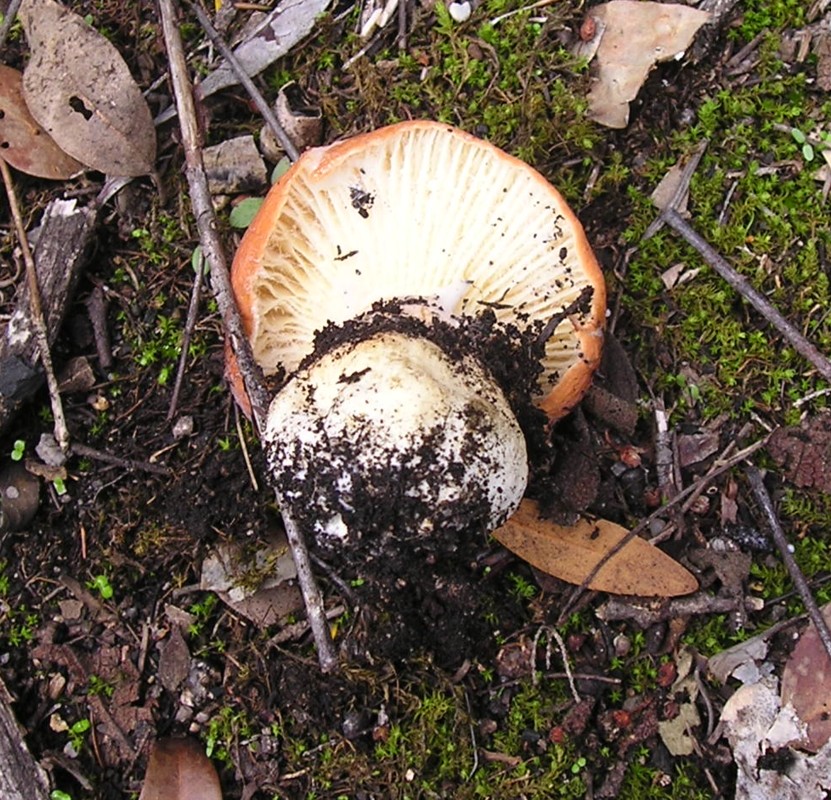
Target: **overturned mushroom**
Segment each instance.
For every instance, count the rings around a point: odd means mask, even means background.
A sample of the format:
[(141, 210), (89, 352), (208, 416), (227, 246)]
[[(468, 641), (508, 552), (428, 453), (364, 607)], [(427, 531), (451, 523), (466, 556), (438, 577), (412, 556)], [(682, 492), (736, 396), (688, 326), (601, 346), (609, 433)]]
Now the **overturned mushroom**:
[[(539, 343), (541, 370), (534, 394), (537, 405), (553, 420), (565, 415), (579, 400), (600, 357), (605, 300), (604, 280), (579, 223), (558, 192), (534, 169), (485, 142), (439, 122), (408, 122), (305, 153), (271, 191), (236, 254), (232, 275), (235, 294), (255, 357), (267, 374), (281, 375), (285, 381), (272, 401), (264, 434), (270, 466), (286, 509), (324, 544), (374, 536), (404, 538), (476, 528), (491, 530), (515, 510), (525, 490), (528, 472), (525, 440), (506, 396), (510, 374), (499, 385), (483, 351), (464, 343), (470, 321), (491, 313), (505, 336)], [(244, 390), (237, 384), (235, 393), (244, 403)]]

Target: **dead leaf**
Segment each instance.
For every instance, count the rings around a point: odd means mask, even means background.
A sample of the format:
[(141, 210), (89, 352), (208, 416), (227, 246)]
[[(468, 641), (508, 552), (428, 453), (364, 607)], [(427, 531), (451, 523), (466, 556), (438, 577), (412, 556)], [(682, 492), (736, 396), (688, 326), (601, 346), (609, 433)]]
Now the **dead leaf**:
[(153, 746), (139, 800), (222, 800), (221, 788), (215, 768), (204, 752), (204, 748), (197, 740), (188, 738), (171, 738), (157, 740)]
[[(719, 728), (729, 741), (738, 770), (735, 797), (747, 800), (824, 800), (831, 785), (831, 743), (826, 744), (815, 756), (809, 756), (789, 745), (800, 740), (804, 730), (789, 706), (781, 707), (773, 678), (740, 687), (728, 700), (722, 712)], [(787, 767), (777, 769), (777, 761)]]
[[(233, 52), (247, 74), (254, 77), (285, 54), (311, 31), (318, 16), (326, 11), (332, 0), (284, 0), (273, 11), (266, 15), (255, 29)], [(234, 84), (239, 82), (233, 71), (227, 64), (223, 64), (203, 80), (197, 90), (203, 98)]]
[(678, 4), (645, 2), (634, 0), (614, 0), (591, 9), (590, 16), (594, 20), (600, 41), (585, 44), (589, 52), (596, 48), (595, 77), (589, 96), (589, 115), (598, 122), (611, 128), (623, 128), (628, 124), (629, 102), (634, 99), (652, 67), (659, 62), (674, 59), (686, 51), (698, 30), (709, 18), (709, 13)]
[[(576, 525), (568, 527), (560, 526), (539, 517), (537, 503), (526, 498), (512, 517), (492, 534), (497, 541), (538, 569), (573, 584), (581, 584), (603, 556), (627, 534), (626, 529), (606, 520), (581, 519)], [(589, 585), (589, 589), (617, 594), (666, 597), (688, 594), (699, 588), (696, 579), (689, 571), (657, 548), (636, 536), (606, 563)]]
[[(807, 726), (807, 739), (803, 746), (811, 752), (818, 752), (831, 738), (831, 695), (828, 690), (831, 680), (831, 661), (820, 639), (815, 626), (811, 623), (802, 633), (784, 668), (781, 688), (782, 706), (792, 705), (798, 716)], [(831, 603), (821, 609), (826, 623), (831, 624)]]
[(658, 721), (658, 733), (672, 756), (689, 756), (695, 752), (696, 743), (690, 732), (698, 728), (701, 723), (701, 719), (696, 704), (699, 691), (695, 675), (692, 671), (693, 657), (689, 650), (684, 649), (679, 652), (676, 663), (677, 675), (670, 690), (670, 696), (687, 698), (678, 705), (678, 714), (670, 719)]
[(83, 165), (65, 153), (31, 115), (22, 94), (22, 73), (0, 64), (0, 145), (2, 157), (8, 164), (22, 172), (38, 177), (55, 180), (64, 180), (83, 170)]
[(200, 587), (206, 591), (215, 591), (224, 602), (257, 625), (266, 626), (283, 622), (288, 615), (302, 608), (302, 596), (296, 581), (296, 568), (290, 553), (284, 531), (273, 531), (264, 542), (258, 544), (254, 551), (250, 552), (238, 542), (220, 544), (203, 562)]
[(168, 639), (159, 645), (160, 652), (158, 668), (158, 678), (163, 687), (171, 692), (176, 692), (187, 678), (190, 672), (191, 660), (190, 652), (179, 625), (172, 625)]
[(91, 168), (111, 176), (139, 176), (153, 172), (156, 152), (155, 129), (149, 108), (118, 50), (104, 37), (82, 19), (53, 0), (24, 0), (20, 14), (32, 54), (23, 75), (23, 94), (32, 115), (64, 151)]
[(781, 428), (774, 431), (767, 445), (767, 449), (776, 464), (784, 469), (786, 476), (797, 486), (807, 488), (815, 488), (827, 493), (831, 492), (831, 412), (825, 412), (804, 420), (800, 426)]

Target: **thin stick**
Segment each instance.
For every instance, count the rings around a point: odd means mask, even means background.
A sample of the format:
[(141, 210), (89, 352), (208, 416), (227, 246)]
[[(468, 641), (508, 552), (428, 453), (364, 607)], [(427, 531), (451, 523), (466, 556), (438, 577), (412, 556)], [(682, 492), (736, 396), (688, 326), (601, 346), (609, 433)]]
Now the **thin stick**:
[(170, 476), (172, 472), (169, 468), (148, 462), (122, 458), (87, 446), (75, 441), (71, 446), (70, 451), (73, 455), (83, 458), (87, 458), (131, 470), (139, 470), (166, 477)]
[(19, 9), (20, 5), (22, 4), (22, 0), (11, 0), (6, 11), (6, 14), (1, 27), (0, 25), (0, 50), (2, 50), (5, 46), (7, 38)]
[(809, 586), (791, 551), (790, 546), (775, 511), (769, 494), (764, 484), (761, 473), (756, 467), (748, 466), (745, 471), (756, 499), (763, 511), (772, 536), (798, 593), (806, 608), (807, 613), (814, 625), (826, 651), (831, 659), (831, 632), (812, 594)]
[(796, 351), (812, 364), (827, 381), (831, 382), (831, 361), (810, 342), (760, 293), (739, 273), (671, 207), (660, 214), (667, 224), (683, 237), (726, 282), (747, 300), (768, 322), (774, 326)]
[[(254, 361), (249, 342), (244, 333), (231, 288), (228, 268), (218, 231), (203, 163), (193, 95), (180, 35), (175, 16), (172, 0), (160, 0), (159, 5), (164, 39), (167, 52), (186, 160), (186, 173), (203, 253), (210, 266), (211, 283), (225, 328), (237, 357), (246, 390), (251, 401), (252, 415), (259, 434), (264, 430), (268, 397), (263, 383), (261, 371)], [(298, 579), (316, 646), (320, 667), (325, 673), (337, 667), (337, 658), (326, 620), (321, 595), (313, 575), (308, 549), (297, 526), (285, 511), (286, 506), (277, 492), (277, 500), (282, 511), (288, 541), (298, 572)]]
[(186, 321), (182, 338), (181, 349), (174, 386), (166, 419), (167, 423), (171, 421), (175, 415), (187, 365), (189, 347), (196, 321), (205, 268), (205, 256), (200, 252), (198, 260), (198, 266), (192, 288)]
[(6, 162), (0, 158), (0, 168), (26, 269), (29, 297), (29, 303), (34, 331), (38, 346), (41, 363), (44, 369), (54, 421), (54, 435), (59, 446), (64, 453), (68, 451), (70, 439), (59, 391), (58, 382), (54, 372), (45, 319), (42, 306), (35, 262), (28, 241), (24, 224), (14, 189), (12, 175)]
[(291, 161), (296, 161), (299, 157), (299, 151), (277, 119), (271, 108), (252, 80), (211, 22), (204, 10), (197, 3), (187, 2), (210, 39), (228, 63), (240, 83), (252, 99), (268, 125)]

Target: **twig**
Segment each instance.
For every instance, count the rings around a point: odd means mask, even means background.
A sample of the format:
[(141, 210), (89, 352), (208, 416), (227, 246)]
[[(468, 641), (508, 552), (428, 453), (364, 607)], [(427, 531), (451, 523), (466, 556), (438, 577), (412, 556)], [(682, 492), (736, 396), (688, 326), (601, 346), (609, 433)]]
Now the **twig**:
[(187, 365), (189, 347), (193, 331), (196, 323), (200, 297), (206, 264), (204, 256), (200, 251), (198, 261), (198, 265), (193, 283), (186, 321), (182, 337), (181, 350), (177, 368), (177, 372), (166, 420), (169, 424), (175, 415)]
[[(666, 207), (660, 210), (665, 212), (669, 210), (677, 211), (684, 198), (688, 195), (691, 180), (709, 144), (708, 140), (702, 140), (693, 151), (683, 169), (674, 193)], [(664, 226), (665, 220), (663, 214), (652, 222), (643, 235), (644, 240), (651, 238)]]
[(2, 26), (0, 26), (0, 51), (5, 47), (6, 41), (22, 1), (23, 0), (10, 0)]
[(87, 446), (75, 441), (71, 446), (70, 451), (73, 455), (83, 458), (87, 458), (131, 470), (139, 470), (162, 476), (168, 477), (172, 474), (169, 468), (148, 462), (122, 458)]
[(769, 323), (773, 325), (794, 348), (801, 355), (813, 365), (825, 379), (831, 382), (831, 361), (810, 342), (760, 293), (739, 273), (700, 235), (674, 209), (668, 208), (661, 215), (664, 221), (701, 255), (704, 259), (725, 281), (748, 301)]
[(664, 515), (667, 510), (682, 502), (691, 495), (700, 491), (702, 487), (719, 475), (735, 466), (766, 444), (767, 437), (745, 448), (726, 460), (716, 461), (707, 473), (690, 485), (679, 491), (677, 495), (646, 517), (626, 534), (623, 538), (604, 555), (574, 591), (562, 610), (556, 625), (563, 625), (579, 599), (602, 568), (628, 544), (636, 536), (648, 529), (649, 525), (656, 519)]
[(775, 511), (769, 494), (766, 488), (760, 471), (756, 467), (748, 466), (745, 471), (749, 482), (757, 501), (761, 507), (773, 538), (798, 593), (826, 651), (831, 659), (831, 632), (812, 594), (805, 577), (795, 560), (784, 532)]
[(14, 189), (12, 175), (6, 162), (0, 158), (0, 171), (5, 186), (10, 208), (20, 244), (26, 269), (29, 294), (29, 303), (33, 326), (38, 345), (40, 358), (45, 373), (54, 421), (54, 436), (63, 453), (67, 452), (70, 439), (53, 365), (41, 300), (35, 263), (28, 241), (25, 228)]
[[(259, 434), (264, 430), (268, 400), (260, 368), (256, 365), (233, 298), (228, 268), (219, 235), (203, 163), (194, 100), (178, 26), (175, 19), (173, 0), (160, 0), (159, 5), (164, 39), (167, 51), (186, 161), (186, 173), (203, 253), (210, 266), (211, 283), (224, 326), (236, 355), (246, 391), (251, 401), (252, 415)], [(283, 518), (288, 540), (298, 572), (298, 579), (316, 646), (320, 667), (325, 673), (336, 668), (337, 658), (326, 621), (321, 596), (313, 575), (308, 549), (297, 526), (284, 510)], [(277, 493), (277, 501), (282, 510), (288, 507)]]
[(100, 368), (107, 371), (112, 367), (113, 361), (111, 345), (106, 320), (107, 305), (103, 289), (96, 284), (86, 302), (87, 311), (93, 330), (93, 335)]
[(297, 161), (300, 152), (277, 119), (271, 108), (252, 80), (211, 22), (204, 10), (197, 3), (187, 2), (210, 39), (225, 59), (242, 86), (250, 96), (290, 160)]

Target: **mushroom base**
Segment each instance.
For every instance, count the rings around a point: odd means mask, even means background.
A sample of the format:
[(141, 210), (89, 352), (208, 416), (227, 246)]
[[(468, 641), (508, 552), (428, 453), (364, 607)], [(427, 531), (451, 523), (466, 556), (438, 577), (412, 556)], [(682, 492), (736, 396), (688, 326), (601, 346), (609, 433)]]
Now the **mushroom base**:
[(404, 540), (469, 531), (491, 531), (513, 513), (525, 490), (528, 474), (525, 440), (504, 393), (475, 358), (451, 358), (434, 342), (398, 331), (385, 331), (332, 348), (294, 375), (277, 395), (270, 406), (265, 439), (270, 468), (287, 511), (325, 549), (364, 542), (381, 548), (388, 539)]

